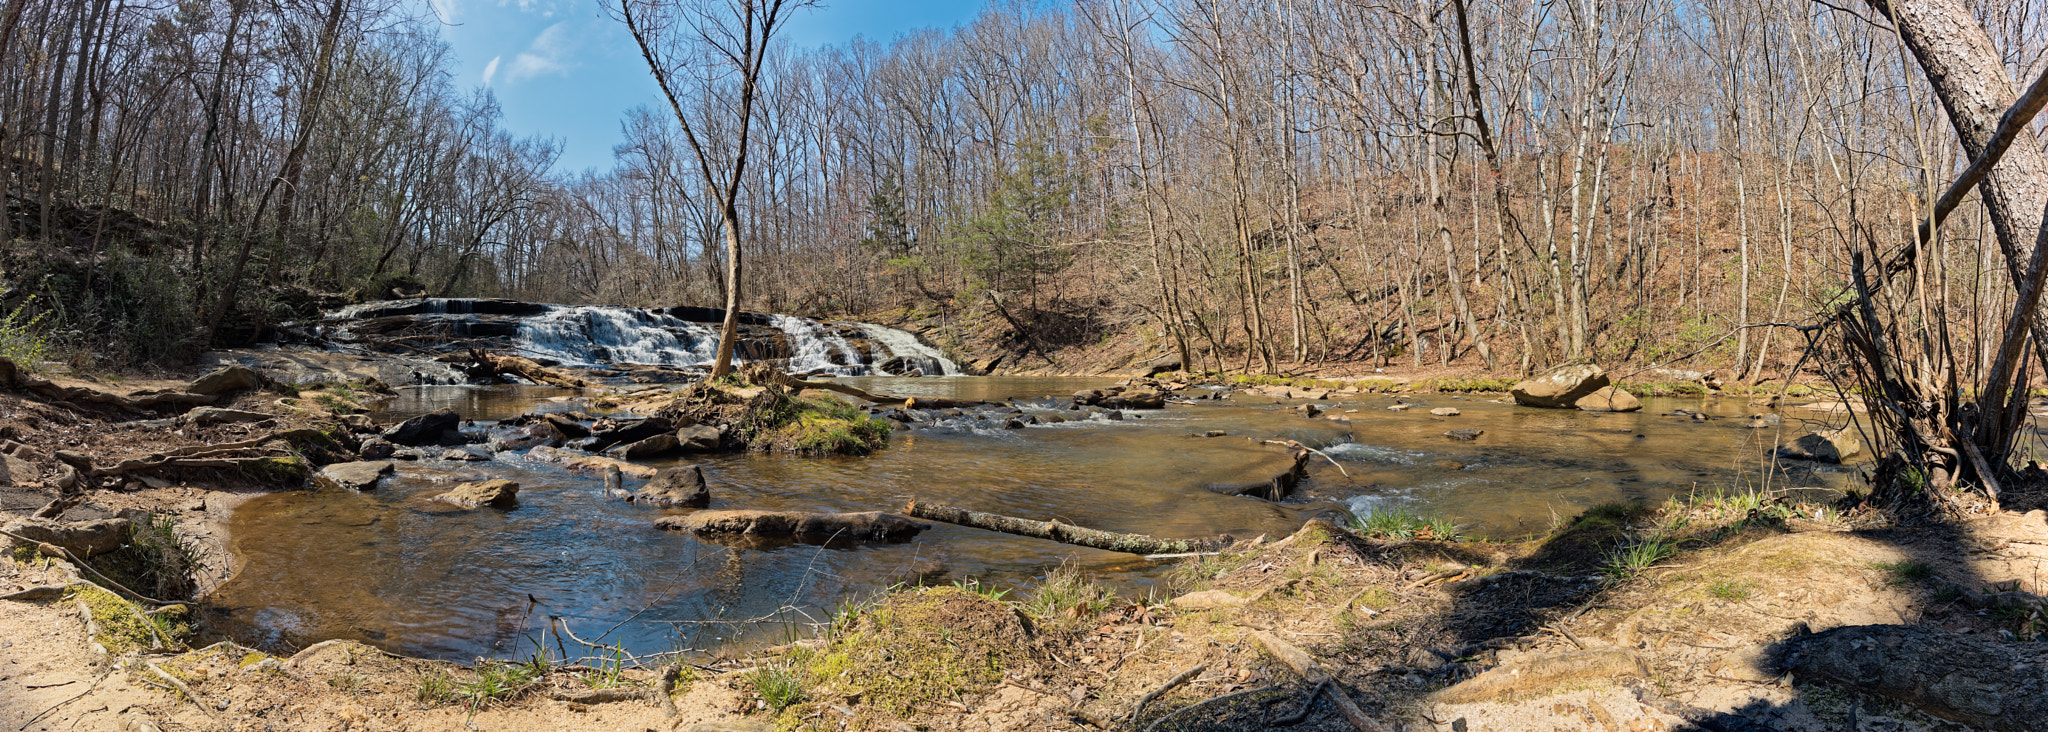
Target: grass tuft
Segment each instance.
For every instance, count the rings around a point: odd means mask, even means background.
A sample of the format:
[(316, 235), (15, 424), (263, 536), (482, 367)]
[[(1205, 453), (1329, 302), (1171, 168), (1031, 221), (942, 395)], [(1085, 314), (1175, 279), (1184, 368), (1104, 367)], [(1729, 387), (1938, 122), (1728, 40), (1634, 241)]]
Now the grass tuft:
[(1351, 527), (1354, 532), (1367, 537), (1396, 540), (1428, 540), (1454, 542), (1462, 540), (1460, 527), (1452, 521), (1440, 517), (1426, 516), (1403, 509), (1375, 509), (1361, 516), (1354, 516)]

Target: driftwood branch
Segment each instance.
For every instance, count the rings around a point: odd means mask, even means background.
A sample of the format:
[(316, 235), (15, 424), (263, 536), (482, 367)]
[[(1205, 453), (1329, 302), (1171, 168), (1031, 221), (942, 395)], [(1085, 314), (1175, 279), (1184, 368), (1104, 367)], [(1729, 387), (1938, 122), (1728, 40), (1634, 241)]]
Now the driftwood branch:
[(899, 403), (908, 408), (964, 408), (981, 406), (987, 403), (981, 401), (923, 397), (901, 397), (869, 392), (855, 387), (828, 381), (807, 381), (773, 370), (766, 370), (767, 377), (780, 385), (793, 390), (818, 389), (835, 392), (874, 403)]
[(1163, 539), (1144, 535), (1110, 532), (1055, 522), (1038, 521), (967, 510), (949, 506), (912, 503), (903, 510), (905, 515), (916, 518), (1112, 551), (1148, 555), (1209, 552), (1231, 545), (1232, 539), (1228, 536), (1206, 539)]
[(490, 354), (471, 347), (469, 353), (475, 363), (495, 374), (512, 374), (537, 383), (568, 388), (586, 388), (591, 385), (583, 380), (543, 366), (533, 360), (517, 356)]

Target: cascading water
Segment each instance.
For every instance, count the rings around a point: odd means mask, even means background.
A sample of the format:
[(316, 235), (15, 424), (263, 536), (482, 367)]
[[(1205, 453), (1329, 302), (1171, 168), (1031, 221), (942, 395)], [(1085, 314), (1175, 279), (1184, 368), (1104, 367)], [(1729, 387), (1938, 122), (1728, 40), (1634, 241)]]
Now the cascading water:
[(961, 374), (958, 366), (937, 350), (921, 342), (913, 335), (907, 332), (878, 325), (862, 323), (856, 325), (867, 334), (870, 342), (877, 346), (872, 360), (877, 364), (900, 358), (926, 375), (952, 376)]
[[(429, 336), (429, 343), (498, 343), (515, 353), (571, 366), (590, 367), (623, 364), (707, 369), (715, 359), (720, 335), (715, 324), (724, 312), (705, 308), (679, 307), (652, 310), (601, 306), (568, 306), (490, 299), (423, 298), (352, 305), (330, 314), (319, 330), (345, 343), (355, 339), (402, 342), (405, 337)], [(842, 322), (826, 323), (798, 316), (743, 314), (734, 361), (783, 361), (785, 371), (852, 376), (882, 373), (897, 375), (959, 375), (958, 366), (908, 332), (873, 324)]]
[[(772, 319), (775, 326), (785, 333), (794, 352), (785, 370), (792, 373), (805, 373), (822, 372), (845, 376), (864, 375), (869, 371), (860, 351), (839, 334), (835, 329), (807, 319), (784, 315), (773, 315)], [(836, 352), (840, 358), (833, 359)]]
[(544, 314), (520, 320), (517, 345), (520, 349), (570, 365), (594, 366), (609, 363), (624, 363), (681, 367), (708, 365), (716, 356), (717, 332), (708, 326), (644, 310), (607, 307), (578, 306), (553, 308)]

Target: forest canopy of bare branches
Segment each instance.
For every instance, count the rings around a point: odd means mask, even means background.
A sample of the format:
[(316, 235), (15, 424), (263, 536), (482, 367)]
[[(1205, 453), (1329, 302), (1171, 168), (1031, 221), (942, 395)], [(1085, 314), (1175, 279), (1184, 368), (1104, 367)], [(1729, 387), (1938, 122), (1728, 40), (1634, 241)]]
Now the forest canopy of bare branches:
[[(751, 113), (752, 147), (736, 201), (747, 310), (864, 317), (892, 309), (985, 322), (1030, 357), (1123, 336), (1209, 369), (1260, 372), (1331, 361), (1462, 367), (1507, 374), (1575, 358), (1721, 369), (1739, 378), (1782, 376), (1808, 345), (1792, 330), (1742, 325), (1809, 321), (1850, 297), (1850, 253), (1902, 249), (1938, 194), (1966, 163), (1949, 121), (1881, 4), (1781, 0), (1429, 0), (1381, 5), (1305, 0), (1086, 0), (1072, 4), (998, 4), (967, 25), (813, 50), (771, 46)], [(555, 143), (507, 133), (489, 91), (458, 85), (433, 16), (409, 5), (348, 0), (7, 0), (0, 25), (0, 181), (6, 184), (4, 312), (40, 320), (69, 352), (113, 364), (186, 357), (211, 344), (238, 344), (338, 301), (420, 293), (582, 303), (724, 305), (727, 224), (675, 119), (731, 120), (739, 87), (726, 75), (678, 76), (675, 107), (632, 111), (611, 171), (558, 172)], [(1988, 218), (1974, 199), (1952, 216), (1909, 273), (1929, 318), (1954, 334), (1965, 370), (1989, 370), (2014, 292)], [(2048, 6), (2039, 0), (1970, 1), (2016, 89), (2043, 72)], [(710, 154), (732, 156), (735, 130), (714, 123), (697, 130)]]

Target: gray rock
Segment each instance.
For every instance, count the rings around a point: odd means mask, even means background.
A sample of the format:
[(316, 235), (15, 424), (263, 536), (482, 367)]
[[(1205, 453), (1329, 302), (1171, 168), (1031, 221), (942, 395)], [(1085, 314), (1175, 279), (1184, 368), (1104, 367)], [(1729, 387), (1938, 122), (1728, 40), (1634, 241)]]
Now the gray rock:
[(390, 458), (394, 455), (397, 449), (395, 445), (380, 438), (372, 438), (363, 442), (359, 451), (359, 456), (366, 460), (382, 460)]
[(1484, 430), (1478, 429), (1461, 429), (1444, 432), (1444, 436), (1455, 440), (1470, 441), (1475, 440), (1484, 434)]
[(316, 486), (323, 489), (366, 491), (375, 489), (378, 479), (393, 472), (394, 464), (388, 461), (364, 461), (362, 462), (338, 463), (324, 467), (313, 476), (313, 481)]
[(579, 422), (565, 415), (557, 414), (547, 414), (542, 418), (557, 430), (567, 439), (576, 439), (590, 436), (590, 429)]
[(658, 458), (676, 453), (678, 449), (678, 441), (675, 435), (663, 433), (629, 444), (618, 446), (606, 451), (606, 455), (623, 460), (641, 460)]
[(542, 446), (554, 447), (563, 444), (567, 438), (551, 421), (541, 420), (525, 426), (491, 440), (490, 449), (494, 452), (523, 451)]
[[(1, 530), (34, 542), (51, 544), (75, 555), (91, 556), (112, 551), (120, 547), (130, 536), (133, 524), (128, 518), (116, 518), (69, 522), (31, 517), (9, 521)], [(12, 538), (0, 538), (6, 542), (9, 551), (22, 543)]]
[(700, 467), (694, 465), (662, 470), (632, 497), (635, 502), (664, 507), (680, 507), (703, 508), (708, 507), (711, 497), (706, 480)]
[(679, 451), (686, 453), (701, 453), (719, 451), (722, 443), (722, 434), (717, 428), (706, 425), (694, 425), (679, 428), (674, 436)]
[(1861, 454), (1861, 445), (1857, 435), (1847, 429), (1836, 429), (1803, 435), (1792, 442), (1777, 448), (1776, 455), (1781, 458), (1813, 461), (1827, 463), (1840, 463), (1846, 458)]
[(489, 458), (466, 449), (455, 448), (444, 451), (439, 455), (440, 459), (449, 461), (476, 462), (488, 461)]
[(383, 434), (385, 439), (395, 444), (415, 447), (432, 445), (449, 446), (467, 443), (467, 438), (462, 436), (459, 429), (461, 418), (452, 410), (445, 409), (408, 419), (386, 430)]

